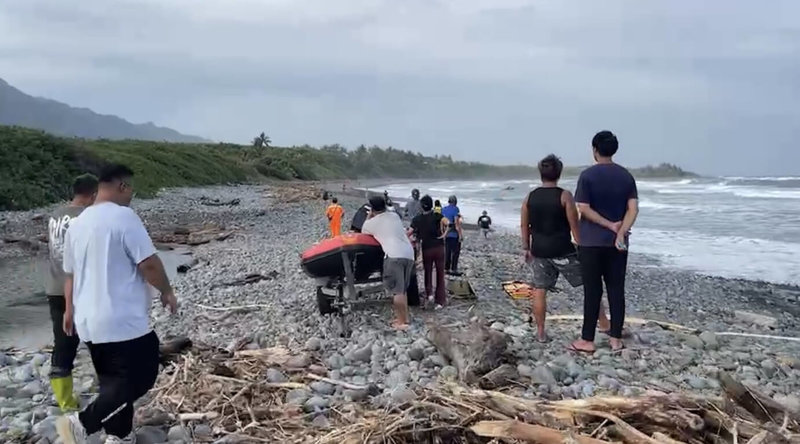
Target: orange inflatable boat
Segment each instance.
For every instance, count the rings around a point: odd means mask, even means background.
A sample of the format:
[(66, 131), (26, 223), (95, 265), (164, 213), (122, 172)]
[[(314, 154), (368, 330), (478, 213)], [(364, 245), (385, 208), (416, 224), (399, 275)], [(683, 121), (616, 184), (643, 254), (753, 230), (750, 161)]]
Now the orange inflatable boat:
[(344, 277), (345, 273), (344, 268), (345, 253), (352, 262), (354, 275), (357, 281), (365, 279), (375, 272), (382, 269), (384, 253), (380, 245), (373, 236), (359, 233), (348, 233), (324, 240), (313, 245), (303, 252), (301, 256), (301, 267), (307, 275), (316, 278), (331, 278)]

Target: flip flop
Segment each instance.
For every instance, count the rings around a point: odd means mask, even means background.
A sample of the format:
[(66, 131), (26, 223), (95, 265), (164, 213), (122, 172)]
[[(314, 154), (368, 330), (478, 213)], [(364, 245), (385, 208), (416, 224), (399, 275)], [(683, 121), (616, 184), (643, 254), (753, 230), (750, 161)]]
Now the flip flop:
[(545, 344), (550, 342), (550, 339), (546, 334), (544, 338), (540, 338), (537, 334), (536, 336), (536, 342), (541, 344)]
[(391, 327), (396, 330), (401, 331), (407, 331), (411, 325), (407, 324), (401, 324), (394, 321), (391, 323)]
[(575, 347), (574, 343), (570, 343), (567, 349), (574, 352), (588, 354), (594, 354), (596, 350), (586, 350)]

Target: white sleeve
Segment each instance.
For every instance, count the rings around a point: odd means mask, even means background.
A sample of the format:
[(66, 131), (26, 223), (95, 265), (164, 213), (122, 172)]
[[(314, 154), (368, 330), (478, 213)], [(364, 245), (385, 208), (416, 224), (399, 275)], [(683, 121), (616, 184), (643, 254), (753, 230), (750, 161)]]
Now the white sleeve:
[(71, 229), (67, 229), (64, 235), (63, 243), (62, 248), (62, 267), (63, 271), (67, 274), (74, 274), (74, 263), (72, 251), (72, 245), (70, 233)]
[(373, 234), (370, 228), (372, 224), (372, 220), (370, 219), (366, 219), (368, 220), (365, 220), (362, 226), (361, 232), (364, 234), (368, 234), (372, 235)]
[(129, 215), (126, 219), (122, 235), (124, 247), (131, 260), (137, 265), (146, 259), (152, 256), (157, 252), (140, 218), (131, 209)]

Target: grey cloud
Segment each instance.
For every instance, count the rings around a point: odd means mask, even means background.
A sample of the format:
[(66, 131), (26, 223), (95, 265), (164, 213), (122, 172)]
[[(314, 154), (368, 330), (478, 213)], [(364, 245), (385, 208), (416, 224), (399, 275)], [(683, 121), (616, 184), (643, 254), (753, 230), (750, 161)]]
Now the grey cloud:
[[(404, 0), (301, 0), (192, 1), (188, 0), (86, 0), (66, 3), (56, 0), (7, 1), (0, 4), (0, 76), (28, 92), (140, 121), (148, 120), (214, 139), (242, 142), (265, 129), (277, 144), (378, 143), (430, 153), (450, 153), (462, 159), (528, 163), (553, 150), (572, 163), (586, 163), (589, 137), (604, 127), (616, 131), (623, 142), (622, 160), (632, 164), (672, 161), (703, 172), (737, 174), (798, 174), (793, 146), (798, 134), (800, 87), (800, 5), (790, 0), (755, 2), (740, 0), (643, 2), (636, 0), (565, 2), (561, 0)], [(760, 153), (758, 161), (748, 157), (756, 144)]]

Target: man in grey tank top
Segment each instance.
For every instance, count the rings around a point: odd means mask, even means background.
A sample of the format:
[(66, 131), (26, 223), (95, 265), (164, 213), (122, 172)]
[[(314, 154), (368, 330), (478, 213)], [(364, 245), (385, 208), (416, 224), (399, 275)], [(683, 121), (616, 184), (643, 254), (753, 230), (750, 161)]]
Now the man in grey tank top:
[(77, 335), (67, 336), (64, 332), (62, 325), (65, 308), (64, 286), (65, 276), (62, 265), (64, 248), (64, 238), (71, 221), (79, 216), (86, 207), (92, 204), (97, 193), (98, 181), (94, 176), (87, 174), (75, 178), (73, 185), (73, 198), (71, 202), (54, 210), (48, 219), (48, 241), (49, 249), (48, 266), (45, 274), (46, 290), (53, 327), (54, 343), (51, 359), (51, 368), (49, 376), (55, 399), (62, 411), (78, 410), (79, 404), (73, 393), (72, 369), (80, 340)]

